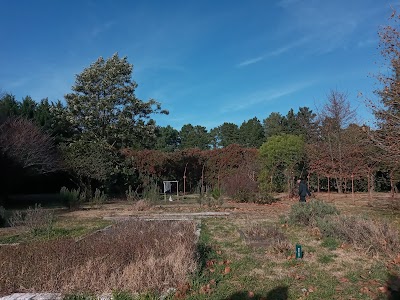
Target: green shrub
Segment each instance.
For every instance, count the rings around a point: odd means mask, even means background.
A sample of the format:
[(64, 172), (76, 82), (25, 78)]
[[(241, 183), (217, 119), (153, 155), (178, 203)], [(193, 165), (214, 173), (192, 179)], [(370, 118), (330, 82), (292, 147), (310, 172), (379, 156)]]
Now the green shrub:
[(313, 200), (307, 203), (297, 203), (292, 206), (288, 218), (289, 223), (294, 224), (298, 224), (308, 226), (313, 226), (317, 225), (318, 219), (323, 218), (328, 215), (335, 215), (340, 214), (336, 207), (333, 206), (318, 200)]
[(215, 200), (219, 200), (219, 199), (221, 196), (221, 190), (217, 188), (214, 188), (213, 190), (212, 188), (211, 195)]
[(160, 199), (160, 193), (158, 185), (155, 183), (153, 183), (145, 186), (143, 192), (143, 198), (147, 200), (151, 203), (154, 203), (159, 201)]
[(4, 227), (8, 225), (9, 213), (9, 212), (5, 210), (3, 206), (0, 206), (0, 227)]
[(107, 199), (107, 195), (102, 191), (96, 188), (94, 195), (92, 199), (92, 202), (96, 204), (101, 204), (105, 203)]
[(126, 196), (127, 200), (131, 202), (139, 200), (138, 192), (133, 190), (131, 185), (129, 185), (128, 190), (125, 191)]
[(85, 200), (83, 193), (80, 193), (80, 189), (72, 189), (70, 190), (64, 186), (63, 186), (60, 191), (60, 195), (64, 204), (69, 208), (76, 208), (80, 206), (81, 202)]
[(321, 244), (321, 246), (322, 246), (329, 249), (330, 250), (336, 250), (338, 246), (339, 248), (340, 243), (339, 242), (336, 238), (332, 237), (328, 237), (324, 238)]

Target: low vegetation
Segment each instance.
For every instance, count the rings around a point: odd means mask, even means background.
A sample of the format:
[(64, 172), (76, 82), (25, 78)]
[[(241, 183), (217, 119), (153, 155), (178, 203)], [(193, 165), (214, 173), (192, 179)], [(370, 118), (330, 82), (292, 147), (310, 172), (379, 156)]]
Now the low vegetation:
[[(66, 299), (92, 299), (103, 293), (112, 294), (115, 299), (174, 299), (312, 299), (384, 299), (398, 287), (398, 275), (400, 271), (399, 232), (393, 225), (400, 220), (394, 215), (380, 216), (369, 219), (360, 216), (359, 207), (352, 207), (343, 202), (340, 211), (333, 205), (320, 201), (313, 201), (300, 204), (283, 200), (270, 205), (229, 203), (229, 211), (233, 211), (230, 217), (203, 219), (199, 241), (195, 235), (196, 224), (192, 222), (162, 221), (137, 221), (118, 222), (110, 228), (99, 232), (85, 231), (80, 227), (68, 234), (67, 229), (83, 224), (87, 227), (99, 228), (100, 220), (89, 222), (88, 214), (115, 213), (115, 206), (88, 207), (80, 211), (69, 211), (55, 219), (51, 232), (62, 232), (58, 237), (39, 232), (36, 236), (29, 232), (31, 240), (20, 240), (21, 244), (0, 246), (0, 280), (1, 294), (28, 291), (62, 292)], [(139, 210), (139, 201), (124, 201), (128, 213), (140, 216), (158, 214), (163, 207), (157, 205), (147, 212)], [(190, 204), (175, 201), (166, 205), (171, 212), (198, 210), (198, 206), (194, 198)], [(301, 245), (304, 255), (302, 259), (295, 259), (295, 247)], [(71, 216), (79, 216), (74, 226)], [(59, 226), (64, 221), (64, 232)], [(132, 205), (138, 205), (138, 209), (132, 209)], [(365, 204), (364, 209), (373, 210)]]
[(187, 281), (189, 275), (196, 268), (195, 245), (195, 224), (190, 222), (147, 221), (130, 221), (118, 223), (108, 230), (96, 233), (78, 241), (71, 239), (65, 239), (35, 242), (13, 246), (0, 246), (0, 266), (2, 271), (0, 275), (0, 293), (43, 291), (51, 292), (100, 294), (117, 290), (127, 291), (133, 293), (147, 291), (162, 292), (171, 287), (179, 286)]

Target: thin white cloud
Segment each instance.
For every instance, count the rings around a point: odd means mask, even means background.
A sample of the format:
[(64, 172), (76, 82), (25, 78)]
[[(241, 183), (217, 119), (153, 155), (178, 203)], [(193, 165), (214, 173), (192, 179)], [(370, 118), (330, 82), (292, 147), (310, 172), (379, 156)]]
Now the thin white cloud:
[(246, 60), (238, 64), (237, 65), (238, 68), (243, 67), (257, 63), (265, 60), (270, 57), (278, 56), (285, 53), (306, 43), (310, 38), (309, 37), (305, 37), (298, 40), (288, 44), (275, 49), (261, 56), (254, 58)]
[(265, 59), (265, 56), (261, 56), (251, 59), (246, 60), (238, 64), (237, 67), (242, 67), (257, 63), (257, 62), (261, 61)]
[(240, 97), (236, 100), (225, 106), (221, 109), (221, 113), (225, 113), (244, 110), (249, 107), (263, 103), (264, 104), (280, 98), (294, 93), (298, 91), (302, 90), (315, 84), (317, 80), (311, 80), (293, 84), (288, 86), (284, 86), (277, 89), (269, 89), (255, 92), (249, 95)]
[(5, 88), (10, 89), (18, 88), (25, 85), (33, 79), (30, 77), (20, 77), (11, 80), (7, 80), (4, 82), (0, 83), (0, 87), (2, 85), (4, 85)]
[(357, 47), (361, 48), (373, 46), (371, 45), (378, 45), (379, 41), (378, 39), (371, 38), (369, 39), (361, 40), (357, 43)]
[(95, 38), (104, 32), (108, 30), (113, 27), (116, 23), (113, 21), (108, 21), (104, 23), (94, 27), (91, 32), (90, 34), (92, 38)]
[(312, 37), (303, 52), (308, 55), (319, 55), (328, 53), (340, 49), (347, 49), (353, 45), (358, 43), (360, 36), (370, 36), (375, 34), (379, 25), (386, 20), (389, 6), (384, 4), (380, 5), (376, 5), (376, 0), (355, 0), (351, 1), (345, 0), (329, 1), (329, 2), (317, 0), (281, 0), (276, 4), (282, 9), (282, 16), (278, 25), (279, 30), (278, 35), (286, 39), (292, 35)]

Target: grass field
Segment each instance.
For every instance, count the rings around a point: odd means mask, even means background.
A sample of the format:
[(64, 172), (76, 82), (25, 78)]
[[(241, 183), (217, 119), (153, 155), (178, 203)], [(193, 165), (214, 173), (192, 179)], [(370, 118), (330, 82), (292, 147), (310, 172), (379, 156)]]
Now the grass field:
[[(22, 242), (25, 248), (37, 253), (36, 247), (30, 246), (66, 238), (77, 238), (109, 225), (111, 221), (104, 221), (103, 217), (133, 216), (145, 218), (156, 214), (169, 213), (185, 214), (190, 212), (209, 211), (220, 211), (229, 212), (229, 216), (204, 218), (201, 222), (201, 234), (197, 247), (189, 256), (198, 260), (197, 270), (193, 272), (191, 263), (186, 263), (187, 268), (173, 284), (176, 289), (168, 296), (172, 299), (344, 299), (390, 299), (386, 296), (389, 287), (396, 288), (396, 279), (390, 279), (390, 274), (400, 274), (400, 248), (388, 247), (390, 237), (396, 241), (396, 236), (375, 235), (375, 240), (371, 239), (371, 244), (376, 243), (381, 245), (383, 250), (375, 245), (368, 245), (368, 232), (360, 237), (365, 243), (360, 243), (345, 241), (338, 238), (324, 236), (316, 226), (304, 226), (286, 222), (291, 208), (298, 201), (285, 199), (284, 195), (280, 195), (281, 201), (268, 205), (245, 204), (228, 202), (219, 207), (212, 207), (201, 205), (192, 199), (178, 201), (170, 203), (160, 203), (145, 210), (137, 211), (130, 203), (118, 202), (76, 211), (58, 211), (56, 221), (52, 229), (60, 233), (34, 236), (22, 228), (0, 228), (0, 242)], [(341, 216), (354, 216), (363, 220), (367, 218), (371, 224), (388, 223), (392, 229), (400, 230), (400, 212), (393, 209), (394, 200), (387, 194), (374, 194), (371, 198), (365, 194), (347, 195), (329, 194), (319, 194), (317, 198), (338, 208)], [(143, 299), (156, 299), (163, 292), (160, 284), (131, 288), (118, 285), (118, 291), (138, 291)], [(304, 252), (303, 259), (295, 259), (295, 244), (300, 244)], [(91, 293), (112, 292), (112, 288), (105, 286), (103, 291), (88, 286), (87, 291)], [(84, 285), (77, 289), (60, 289), (66, 294), (83, 292)], [(6, 253), (9, 246), (0, 246), (0, 255)], [(176, 232), (170, 231), (171, 236), (180, 235)], [(7, 292), (18, 291), (17, 284), (15, 290), (8, 289)], [(14, 267), (20, 269), (22, 262)], [(127, 294), (123, 294), (123, 299), (128, 299)], [(89, 259), (92, 254), (85, 252)], [(103, 277), (112, 271), (106, 271)], [(115, 298), (122, 297), (117, 293)], [(134, 226), (131, 230), (137, 231)], [(134, 242), (130, 247), (134, 248)]]

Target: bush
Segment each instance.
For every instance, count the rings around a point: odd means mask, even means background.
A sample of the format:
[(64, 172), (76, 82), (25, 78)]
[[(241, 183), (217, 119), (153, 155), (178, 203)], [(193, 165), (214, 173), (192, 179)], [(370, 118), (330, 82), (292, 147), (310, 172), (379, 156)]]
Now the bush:
[(335, 229), (335, 233), (338, 238), (362, 248), (367, 252), (370, 252), (375, 254), (380, 252), (389, 254), (393, 254), (400, 249), (400, 244), (399, 231), (392, 227), (387, 222), (375, 221), (363, 218), (351, 216), (342, 216), (333, 220)]
[(336, 216), (334, 217), (326, 217), (317, 220), (317, 225), (321, 233), (325, 238), (338, 239), (344, 242), (352, 244), (363, 249), (367, 252), (375, 254), (379, 253), (394, 254), (397, 252), (400, 247), (399, 231), (392, 227), (386, 222), (369, 220), (369, 219), (352, 216)]
[(125, 191), (126, 197), (128, 201), (135, 201), (139, 200), (138, 192), (133, 190), (131, 185), (129, 185), (128, 190)]
[(219, 200), (220, 196), (221, 198), (221, 193), (220, 189), (216, 188), (214, 188), (213, 190), (212, 188), (211, 195), (215, 200)]
[(272, 194), (268, 193), (264, 192), (266, 193), (260, 193), (260, 194), (256, 199), (254, 202), (257, 204), (270, 204), (274, 203), (278, 201), (279, 200), (272, 196)]
[(80, 193), (80, 189), (72, 189), (70, 190), (64, 186), (63, 186), (60, 191), (60, 195), (64, 204), (69, 208), (75, 208), (79, 207), (80, 203), (85, 199), (84, 195)]
[(253, 201), (256, 197), (258, 190), (258, 186), (257, 182), (251, 179), (244, 170), (237, 170), (235, 173), (225, 177), (222, 180), (222, 184), (224, 192), (230, 197), (234, 200), (245, 203)]
[(307, 203), (297, 203), (292, 206), (288, 218), (289, 223), (294, 224), (299, 224), (307, 226), (313, 226), (317, 225), (318, 219), (323, 218), (328, 215), (335, 215), (340, 214), (336, 207), (333, 206), (318, 200), (313, 200)]
[(8, 225), (9, 215), (8, 211), (5, 210), (3, 206), (0, 206), (0, 227), (4, 227)]
[(105, 203), (107, 199), (107, 195), (102, 191), (96, 188), (94, 195), (93, 199), (92, 197), (92, 202), (96, 204), (101, 204)]
[(158, 185), (155, 183), (153, 183), (145, 186), (143, 192), (143, 198), (151, 202), (152, 203), (158, 202), (160, 199), (160, 193)]
[(43, 209), (40, 204), (35, 204), (34, 208), (29, 207), (25, 212), (21, 211), (15, 211), (10, 218), (9, 221), (10, 226), (14, 227), (15, 226), (25, 226), (29, 229), (32, 234), (36, 235), (43, 231), (50, 232), (54, 222), (54, 214), (50, 211)]

